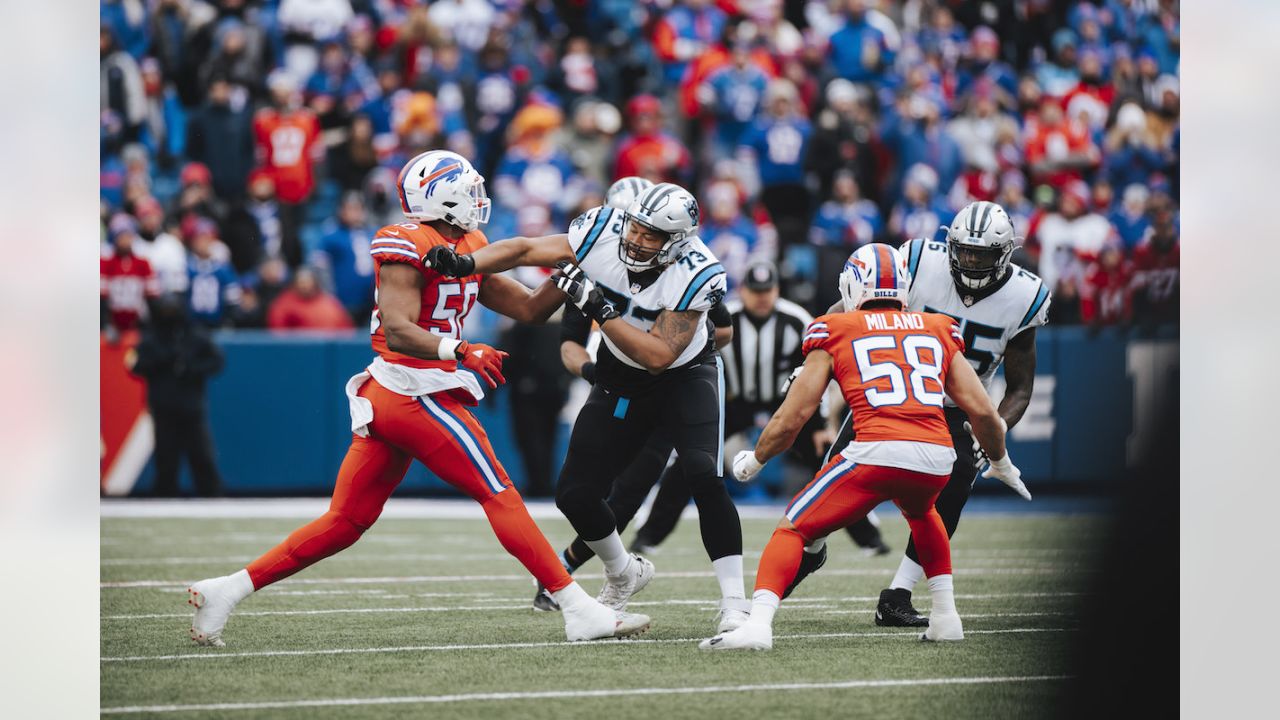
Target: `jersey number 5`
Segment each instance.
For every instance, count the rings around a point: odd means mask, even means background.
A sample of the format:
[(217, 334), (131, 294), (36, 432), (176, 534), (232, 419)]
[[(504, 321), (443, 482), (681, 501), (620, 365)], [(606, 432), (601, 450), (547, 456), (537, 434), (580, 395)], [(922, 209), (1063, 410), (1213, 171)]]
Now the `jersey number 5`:
[[(869, 386), (865, 391), (865, 397), (872, 408), (903, 405), (911, 396), (924, 405), (942, 407), (944, 397), (941, 378), (943, 349), (937, 338), (929, 335), (908, 335), (901, 338), (887, 335), (873, 335), (852, 341), (854, 355), (863, 385), (886, 377), (891, 385), (888, 391)], [(871, 356), (874, 351), (891, 351), (893, 359), (873, 362)], [(899, 363), (895, 362), (899, 357), (912, 368), (908, 377)], [(932, 381), (938, 390), (930, 390), (927, 381)]]

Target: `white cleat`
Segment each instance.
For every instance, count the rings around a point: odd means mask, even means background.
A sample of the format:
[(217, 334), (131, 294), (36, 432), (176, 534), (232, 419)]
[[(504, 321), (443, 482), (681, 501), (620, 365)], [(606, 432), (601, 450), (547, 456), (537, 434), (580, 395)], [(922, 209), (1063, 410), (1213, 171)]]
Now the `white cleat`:
[(942, 614), (934, 613), (929, 618), (929, 626), (921, 636), (921, 641), (958, 641), (964, 638), (961, 619), (959, 615), (954, 613)]
[(608, 638), (622, 638), (634, 636), (644, 632), (651, 626), (651, 619), (646, 615), (629, 613), (613, 610), (593, 600), (562, 608), (567, 640), (571, 642), (587, 641)]
[(772, 626), (761, 623), (746, 622), (736, 629), (702, 641), (699, 645), (700, 650), (771, 650), (773, 645)]
[(190, 629), (190, 636), (195, 643), (200, 645), (221, 647), (225, 645), (220, 636), (232, 611), (238, 603), (233, 587), (235, 582), (231, 575), (199, 581), (187, 589), (188, 596), (187, 603), (195, 607), (196, 611)]
[(751, 601), (744, 598), (721, 598), (719, 609), (715, 619), (717, 635), (735, 630), (743, 625), (750, 617)]
[(625, 610), (631, 597), (642, 590), (652, 579), (655, 573), (654, 565), (648, 560), (638, 555), (633, 554), (630, 562), (621, 574), (617, 576), (606, 574), (606, 582), (596, 599), (604, 605), (619, 611)]

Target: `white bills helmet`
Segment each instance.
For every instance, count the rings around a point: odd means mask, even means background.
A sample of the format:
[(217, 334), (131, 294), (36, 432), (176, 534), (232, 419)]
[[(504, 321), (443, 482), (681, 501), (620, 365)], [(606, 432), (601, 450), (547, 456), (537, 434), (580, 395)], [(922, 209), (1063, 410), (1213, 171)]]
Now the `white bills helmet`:
[(909, 284), (910, 280), (905, 259), (898, 250), (889, 245), (881, 243), (870, 243), (859, 248), (849, 257), (839, 277), (839, 288), (845, 311), (852, 311), (871, 301), (892, 301), (905, 308), (907, 304)]
[(618, 180), (611, 185), (606, 192), (605, 197), (607, 206), (616, 209), (625, 211), (640, 194), (654, 185), (652, 181), (636, 176), (628, 176)]
[(404, 166), (398, 178), (399, 195), (404, 216), (409, 220), (420, 221), (443, 220), (469, 233), (488, 221), (492, 204), (485, 191), (484, 179), (466, 159), (456, 153), (444, 150), (434, 150), (420, 154)]
[(947, 230), (948, 250), (953, 280), (962, 293), (984, 289), (1002, 278), (1006, 272), (1016, 243), (1013, 226), (1005, 210), (998, 204), (986, 201), (975, 201), (958, 212)]
[[(700, 215), (698, 203), (692, 194), (680, 186), (670, 183), (661, 183), (647, 189), (636, 198), (626, 210), (622, 237), (619, 244), (619, 258), (624, 265), (633, 270), (642, 270), (663, 266), (677, 260), (681, 257), (691, 238), (695, 237)], [(665, 237), (665, 241), (659, 250), (654, 251), (628, 241), (630, 227), (634, 223)]]

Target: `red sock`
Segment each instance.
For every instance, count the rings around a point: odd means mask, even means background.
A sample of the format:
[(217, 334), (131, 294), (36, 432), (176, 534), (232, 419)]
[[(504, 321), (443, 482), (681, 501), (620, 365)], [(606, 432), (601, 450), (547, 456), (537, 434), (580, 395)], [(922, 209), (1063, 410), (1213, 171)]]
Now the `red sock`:
[(919, 559), (927, 577), (953, 573), (948, 536), (944, 525), (936, 509), (931, 506), (925, 515), (906, 518), (908, 522)]
[(794, 579), (798, 571), (804, 546), (806, 541), (795, 529), (779, 528), (774, 531), (764, 550), (758, 567), (755, 590), (768, 590), (780, 597)]
[(494, 532), (503, 547), (513, 556), (550, 592), (559, 591), (573, 582), (556, 553), (532, 519), (521, 497), (514, 487), (509, 487), (481, 504)]

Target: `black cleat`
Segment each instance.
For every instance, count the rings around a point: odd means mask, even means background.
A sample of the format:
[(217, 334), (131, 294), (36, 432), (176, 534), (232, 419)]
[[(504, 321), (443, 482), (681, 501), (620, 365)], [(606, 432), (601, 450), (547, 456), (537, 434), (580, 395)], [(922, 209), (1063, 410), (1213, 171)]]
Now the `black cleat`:
[(911, 604), (911, 591), (904, 589), (886, 589), (881, 592), (875, 615), (875, 625), (885, 627), (927, 627), (929, 623), (928, 618), (921, 615)]
[(533, 607), (535, 611), (550, 612), (558, 612), (562, 609), (544, 586), (539, 583), (537, 587), (537, 592), (533, 600)]
[(783, 599), (787, 598), (796, 588), (804, 578), (821, 568), (825, 563), (827, 559), (827, 548), (825, 544), (818, 553), (813, 553), (803, 552), (797, 573), (791, 584), (787, 587), (782, 596)]
[(869, 556), (876, 557), (884, 556), (891, 553), (891, 548), (882, 542), (869, 547), (862, 548), (863, 553)]

